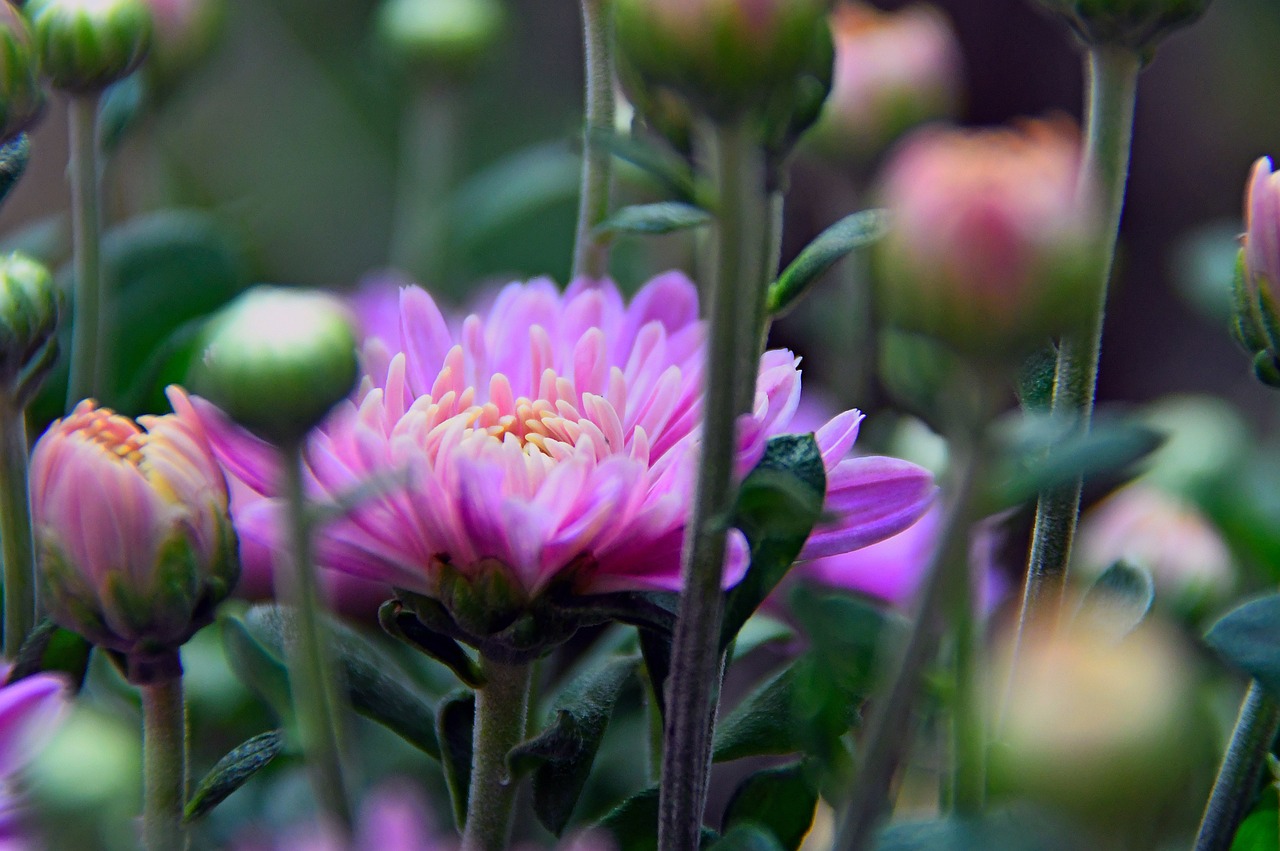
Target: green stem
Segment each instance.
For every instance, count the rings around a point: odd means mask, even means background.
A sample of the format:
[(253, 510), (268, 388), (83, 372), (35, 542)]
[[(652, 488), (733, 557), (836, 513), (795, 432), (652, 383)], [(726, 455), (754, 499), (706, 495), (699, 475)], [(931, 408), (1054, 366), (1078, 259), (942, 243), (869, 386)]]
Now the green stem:
[(186, 722), (182, 680), (180, 676), (169, 680), (141, 687), (144, 731), (144, 845), (147, 851), (182, 851), (188, 843), (183, 821), (187, 790), (186, 751)]
[[(1093, 291), (1087, 296), (1093, 308), (1082, 332), (1065, 335), (1059, 348), (1052, 405), (1053, 413), (1074, 419), (1079, 430), (1088, 430), (1092, 415), (1109, 279), (1111, 275), (1128, 174), (1137, 78), (1142, 65), (1139, 56), (1126, 48), (1094, 46), (1087, 53), (1088, 89), (1086, 143), (1082, 173), (1082, 187), (1096, 188), (1102, 208), (1102, 241), (1091, 283)], [(1079, 478), (1071, 485), (1041, 494), (1038, 504), (1019, 628), (1019, 645), (1029, 623), (1043, 621), (1052, 625), (1061, 606), (1071, 549), (1079, 512), (1082, 483)]]
[(301, 444), (281, 446), (293, 557), (277, 574), (277, 596), (292, 606), (295, 613), (295, 630), (289, 637), (287, 652), (293, 703), (314, 792), (321, 807), (349, 831), (352, 821), (342, 769), (339, 703), (331, 672), (335, 669), (321, 617), (318, 581), (311, 551), (311, 532), (303, 484)]
[[(777, 279), (780, 267), (783, 246), (785, 211), (785, 196), (781, 190), (774, 189), (769, 192), (767, 200), (768, 215), (766, 221), (767, 226), (765, 260), (764, 270), (767, 277), (766, 287), (771, 285)], [(767, 297), (758, 303), (758, 312), (754, 319), (754, 327), (758, 328), (759, 340), (758, 346), (752, 353), (753, 360), (758, 362), (759, 356), (767, 348), (768, 338), (772, 317), (768, 314)], [(751, 384), (747, 391), (754, 394), (754, 385), (758, 370), (751, 370), (749, 365), (746, 372), (750, 376)]]
[(518, 786), (512, 779), (507, 764), (507, 755), (525, 736), (532, 669), (530, 664), (507, 665), (486, 659), (483, 664), (486, 685), (477, 690), (471, 778), (468, 797), (467, 818), (461, 845), (462, 851), (502, 851), (507, 847)]
[(974, 615), (975, 598), (971, 570), (952, 572), (953, 590), (948, 595), (952, 627), (955, 685), (951, 710), (953, 775), (952, 786), (954, 807), (957, 813), (968, 816), (980, 813), (984, 806), (986, 787), (986, 738), (984, 714), (980, 700), (978, 639)]
[(36, 569), (28, 478), (28, 450), (25, 419), (23, 410), (0, 410), (0, 555), (3, 559), (4, 583), (4, 628), (3, 645), (4, 657), (14, 660), (23, 643), (34, 627), (37, 619)]
[(439, 288), (446, 284), (449, 213), (448, 203), (458, 132), (456, 91), (448, 81), (426, 80), (417, 85), (404, 114), (401, 135), (400, 175), (391, 253), (392, 264), (430, 287)]
[(74, 272), (73, 325), (67, 403), (68, 411), (80, 400), (95, 397), (100, 388), (100, 379), (106, 372), (103, 362), (106, 353), (102, 345), (105, 316), (102, 272), (100, 259), (101, 245), (101, 209), (97, 141), (97, 118), (99, 94), (71, 95), (69, 106), (70, 177), (72, 193), (72, 217)]
[(710, 338), (707, 356), (705, 405), (696, 494), (687, 532), (686, 559), (666, 693), (665, 732), (659, 810), (659, 847), (665, 851), (693, 851), (697, 849), (708, 781), (710, 746), (720, 668), (718, 645), (723, 605), (721, 587), (727, 534), (735, 497), (733, 477), (736, 448), (735, 424), (738, 415), (748, 410), (758, 367), (758, 301), (763, 301), (766, 285), (767, 198), (763, 155), (745, 125), (717, 125), (713, 130), (714, 167), (718, 194), (715, 273), (710, 288)]
[(592, 231), (609, 215), (611, 183), (611, 152), (596, 142), (595, 135), (614, 131), (615, 113), (613, 59), (608, 0), (580, 0), (583, 21), (586, 94), (583, 147), (583, 165), (573, 265), (573, 278), (601, 279), (608, 275), (609, 255), (608, 245), (595, 239)]
[(1229, 851), (1238, 828), (1251, 806), (1266, 758), (1280, 726), (1280, 706), (1256, 682), (1252, 682), (1246, 695), (1228, 748), (1219, 771), (1201, 823), (1193, 851)]
[[(926, 666), (936, 657), (942, 629), (941, 620), (948, 593), (968, 579), (969, 531), (976, 520), (979, 485), (986, 454), (980, 438), (957, 440), (955, 447), (955, 475), (951, 505), (942, 529), (940, 543), (931, 561), (908, 642), (902, 652), (893, 681), (883, 701), (877, 703), (865, 737), (866, 749), (856, 781), (854, 797), (844, 814), (836, 847), (848, 851), (865, 848), (888, 807), (893, 778), (909, 747), (915, 719), (914, 710)], [(968, 805), (971, 792), (966, 780), (955, 787), (957, 802), (964, 793)], [(976, 772), (965, 777), (981, 777)]]

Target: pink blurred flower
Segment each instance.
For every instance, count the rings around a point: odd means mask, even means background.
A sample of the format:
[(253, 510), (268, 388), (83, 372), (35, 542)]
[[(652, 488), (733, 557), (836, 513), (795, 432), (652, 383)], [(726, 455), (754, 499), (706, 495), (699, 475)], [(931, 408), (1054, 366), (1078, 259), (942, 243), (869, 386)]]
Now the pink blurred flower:
[[(311, 439), (306, 449), (307, 485), (314, 498), (330, 499), (373, 477), (404, 469), (410, 483), (371, 498), (321, 531), (317, 549), (321, 565), (440, 600), (451, 600), (452, 581), (498, 577), (519, 607), (556, 585), (579, 595), (630, 590), (679, 590), (681, 552), (697, 457), (705, 335), (692, 282), (673, 272), (652, 280), (627, 305), (613, 284), (574, 283), (563, 295), (547, 279), (506, 286), (485, 312), (450, 324), (426, 292), (413, 286), (399, 291), (400, 340), (368, 339), (364, 351), (365, 377), (357, 393)], [(847, 410), (816, 432), (828, 471), (828, 505), (839, 518), (813, 535), (804, 553), (809, 558), (853, 550), (891, 535), (913, 522), (929, 505), (935, 492), (930, 474), (913, 464), (883, 457), (846, 458), (863, 415)], [(191, 400), (222, 464), (247, 496), (233, 517), (249, 553), (277, 548), (280, 511), (275, 453), (198, 398)], [(745, 475), (762, 456), (768, 437), (787, 431), (800, 397), (798, 358), (780, 349), (762, 357), (755, 409), (740, 424), (738, 472)], [(745, 568), (746, 542), (734, 532), (726, 582), (736, 582)]]
[[(26, 802), (15, 785), (18, 776), (42, 750), (62, 722), (70, 705), (70, 696), (66, 681), (60, 675), (43, 673), (33, 675), (0, 688), (0, 848), (16, 851), (28, 851), (41, 846), (31, 832), (25, 818)], [(11, 669), (0, 665), (0, 679), (7, 679)]]
[(1245, 206), (1246, 232), (1242, 240), (1244, 248), (1246, 280), (1252, 292), (1256, 293), (1264, 286), (1273, 300), (1280, 304), (1280, 175), (1274, 172), (1270, 157), (1262, 157), (1254, 165), (1248, 185)]
[(960, 100), (962, 59), (956, 37), (944, 15), (931, 5), (912, 5), (895, 12), (884, 12), (861, 2), (839, 3), (830, 16), (836, 54), (832, 88), (812, 137), (826, 152), (867, 159), (915, 124), (951, 115)]
[(342, 836), (341, 832), (320, 822), (292, 827), (275, 836), (257, 835), (244, 838), (236, 846), (236, 851), (453, 851), (458, 844), (455, 839), (441, 839), (425, 814), (431, 810), (423, 797), (409, 786), (387, 784), (372, 793), (361, 808), (355, 836), (348, 842)]
[(42, 598), (53, 620), (95, 643), (129, 656), (131, 673), (142, 677), (153, 663), (167, 677), (176, 663), (176, 649), (212, 618), (214, 605), (225, 597), (239, 574), (235, 538), (227, 514), (228, 501), (225, 481), (202, 430), (180, 392), (169, 393), (178, 415), (140, 417), (137, 423), (85, 400), (68, 417), (54, 422), (34, 447), (30, 471), (34, 527), (43, 581)]

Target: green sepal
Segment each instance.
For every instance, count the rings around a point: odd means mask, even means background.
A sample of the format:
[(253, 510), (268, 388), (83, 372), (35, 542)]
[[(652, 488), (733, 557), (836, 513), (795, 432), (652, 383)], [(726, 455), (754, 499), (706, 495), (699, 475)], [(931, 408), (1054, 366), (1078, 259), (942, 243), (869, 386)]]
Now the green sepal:
[(1275, 353), (1270, 350), (1259, 351), (1255, 356), (1252, 364), (1255, 377), (1262, 383), (1270, 387), (1280, 388), (1280, 361)]
[(616, 660), (602, 667), (593, 669), (572, 683), (555, 700), (555, 719), (536, 737), (520, 744), (509, 753), (507, 759), (512, 774), (516, 776), (532, 771), (533, 806), (540, 823), (557, 837), (563, 832), (583, 791), (618, 697), (638, 667), (639, 659), (633, 657)]
[(468, 655), (455, 639), (430, 629), (411, 611), (407, 610), (401, 600), (389, 600), (380, 606), (378, 616), (380, 624), (385, 632), (433, 658), (450, 669), (463, 683), (472, 688), (482, 688), (485, 684), (485, 678), (479, 664)]
[(1232, 310), (1231, 329), (1233, 338), (1249, 353), (1253, 354), (1267, 348), (1268, 344), (1260, 324), (1256, 305), (1249, 282), (1244, 250), (1240, 249), (1237, 253), (1232, 288)]
[(760, 770), (744, 779), (735, 790), (725, 810), (722, 831), (727, 832), (739, 825), (754, 824), (767, 828), (776, 838), (785, 851), (794, 851), (801, 843), (812, 825), (819, 795), (811, 767), (802, 762), (795, 762), (787, 765)]
[(266, 767), (283, 750), (283, 734), (278, 730), (262, 733), (247, 740), (220, 759), (200, 782), (184, 808), (183, 823), (189, 824), (204, 816), (239, 788), (259, 771)]
[(453, 808), (455, 823), (460, 832), (465, 828), (468, 806), (473, 748), (473, 738), (476, 710), (476, 699), (474, 691), (462, 690), (446, 696), (437, 707), (437, 737), (441, 746), (441, 761)]

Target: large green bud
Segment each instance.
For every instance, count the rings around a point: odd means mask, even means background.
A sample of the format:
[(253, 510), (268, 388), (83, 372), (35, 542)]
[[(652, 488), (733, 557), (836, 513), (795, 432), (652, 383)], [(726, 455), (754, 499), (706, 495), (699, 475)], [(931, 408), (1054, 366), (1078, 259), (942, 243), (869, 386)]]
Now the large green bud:
[(14, 252), (0, 259), (0, 394), (6, 399), (5, 404), (21, 408), (35, 393), (58, 355), (56, 332), (59, 317), (58, 293), (50, 272), (41, 264), (23, 254)]
[(354, 388), (358, 375), (355, 334), (349, 312), (336, 298), (316, 291), (260, 286), (239, 297), (210, 322), (192, 378), (192, 388), (210, 400), (235, 421), (277, 446), (300, 441)]
[[(616, 0), (615, 10), (620, 59), (644, 85), (671, 89), (688, 98), (695, 107), (717, 119), (733, 119), (757, 113), (774, 119), (780, 103), (796, 99), (799, 80), (814, 76), (815, 61), (827, 64), (816, 76), (830, 80), (831, 38), (826, 18), (827, 2), (818, 0)], [(810, 104), (801, 110), (816, 113)]]
[(46, 98), (38, 79), (39, 65), (30, 31), (22, 15), (7, 2), (0, 2), (0, 142), (12, 139), (32, 125), (41, 116)]
[(129, 74), (141, 64), (149, 48), (152, 32), (151, 14), (145, 0), (31, 0), (26, 10), (43, 70), (55, 87), (76, 93), (98, 92)]
[(1045, 6), (1065, 19), (1086, 44), (1123, 46), (1148, 55), (1162, 39), (1172, 32), (1195, 21), (1208, 8), (1209, 0), (1038, 0)]

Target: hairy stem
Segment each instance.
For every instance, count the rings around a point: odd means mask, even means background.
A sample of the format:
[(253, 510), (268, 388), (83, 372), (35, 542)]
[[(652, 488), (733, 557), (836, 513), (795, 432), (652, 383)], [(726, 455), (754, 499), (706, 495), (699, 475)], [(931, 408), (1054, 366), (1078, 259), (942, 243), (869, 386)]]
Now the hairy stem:
[(105, 349), (102, 344), (105, 319), (105, 299), (101, 265), (101, 207), (97, 141), (97, 117), (99, 94), (81, 94), (71, 96), (69, 106), (70, 177), (72, 193), (72, 222), (74, 279), (73, 327), (67, 402), (68, 411), (82, 399), (94, 397), (100, 390), (101, 377), (107, 372), (104, 366)]
[(188, 844), (183, 818), (187, 792), (186, 747), (186, 721), (182, 680), (180, 676), (169, 680), (141, 687), (144, 731), (144, 845), (147, 851), (182, 851)]
[(25, 419), (23, 410), (0, 409), (0, 555), (3, 559), (4, 585), (4, 624), (3, 647), (4, 656), (11, 660), (16, 658), (19, 650), (37, 621), (37, 603), (36, 567), (28, 477), (28, 451)]
[(473, 739), (472, 768), (467, 807), (467, 819), (462, 840), (462, 851), (502, 851), (507, 847), (518, 786), (510, 777), (506, 756), (524, 738), (531, 684), (532, 665), (526, 664), (508, 665), (485, 659), (486, 684), (476, 692), (476, 717)]
[[(1142, 65), (1137, 54), (1125, 48), (1094, 46), (1087, 53), (1088, 90), (1086, 144), (1082, 174), (1082, 186), (1096, 187), (1102, 207), (1102, 243), (1092, 277), (1093, 291), (1088, 296), (1093, 309), (1081, 332), (1064, 336), (1058, 352), (1052, 406), (1054, 413), (1075, 419), (1079, 430), (1088, 430), (1093, 408), (1108, 286), (1111, 276), (1129, 166), (1137, 77)], [(1078, 478), (1073, 484), (1041, 494), (1038, 504), (1019, 628), (1019, 646), (1029, 624), (1043, 621), (1052, 625), (1061, 606), (1072, 544), (1079, 513), (1082, 483)]]
[(592, 138), (597, 134), (611, 132), (615, 122), (615, 105), (612, 43), (610, 31), (609, 0), (580, 0), (583, 23), (586, 94), (583, 145), (583, 163), (572, 278), (600, 279), (608, 275), (609, 247), (593, 238), (593, 230), (609, 215), (611, 182), (611, 153)]
[(342, 826), (350, 830), (352, 819), (342, 769), (339, 703), (332, 673), (335, 669), (321, 617), (318, 581), (312, 557), (311, 530), (303, 484), (301, 444), (293, 443), (282, 448), (292, 557), (277, 573), (277, 596), (291, 605), (295, 612), (295, 628), (288, 640), (287, 653), (293, 702), (313, 790), (321, 807)]
[(697, 848), (708, 781), (710, 749), (720, 668), (719, 638), (723, 605), (721, 589), (727, 536), (735, 498), (733, 476), (736, 447), (735, 423), (738, 415), (748, 410), (758, 367), (759, 313), (766, 287), (767, 199), (764, 158), (745, 125), (717, 125), (713, 130), (713, 158), (718, 197), (715, 270), (710, 289), (710, 340), (707, 357), (705, 406), (696, 495), (689, 524), (681, 596), (673, 644), (671, 672), (667, 684), (663, 759), (659, 811), (659, 847), (665, 851), (693, 851)]
[(1257, 682), (1252, 682), (1244, 699), (1229, 746), (1220, 768), (1199, 829), (1193, 851), (1229, 851), (1238, 828), (1250, 808), (1266, 758), (1280, 726), (1280, 704), (1266, 694)]

